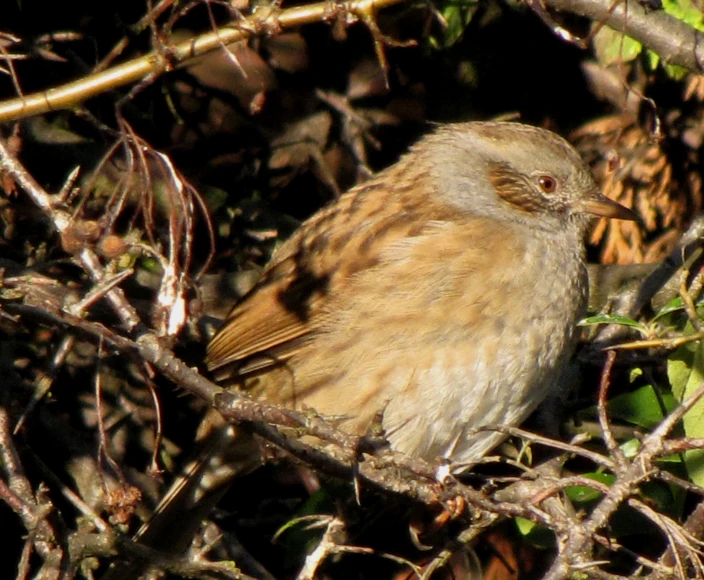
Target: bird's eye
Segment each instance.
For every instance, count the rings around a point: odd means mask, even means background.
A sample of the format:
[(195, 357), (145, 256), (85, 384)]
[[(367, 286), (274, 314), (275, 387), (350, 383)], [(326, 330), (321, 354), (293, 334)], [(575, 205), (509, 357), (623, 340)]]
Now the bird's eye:
[(542, 175), (538, 177), (538, 183), (541, 189), (546, 193), (554, 193), (557, 187), (557, 183), (556, 179), (549, 175)]

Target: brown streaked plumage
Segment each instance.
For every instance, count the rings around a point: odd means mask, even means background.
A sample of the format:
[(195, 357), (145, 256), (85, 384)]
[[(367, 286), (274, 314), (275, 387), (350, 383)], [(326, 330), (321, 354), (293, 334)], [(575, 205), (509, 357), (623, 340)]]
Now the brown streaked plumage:
[[(555, 386), (573, 350), (576, 324), (585, 309), (587, 289), (583, 239), (590, 214), (632, 220), (634, 214), (601, 195), (585, 163), (567, 142), (549, 131), (515, 123), (467, 123), (441, 127), (420, 141), (400, 161), (365, 184), (357, 186), (309, 219), (277, 252), (256, 287), (237, 304), (208, 348), (207, 364), (219, 380), (236, 384), (257, 398), (294, 407), (306, 405), (337, 421), (342, 429), (361, 434), (381, 408), (387, 437), (396, 450), (430, 460), (445, 457), (461, 469), (481, 458), (503, 438), (492, 431), (471, 434), (473, 428), (495, 424), (519, 425)], [(185, 509), (174, 492), (163, 501), (158, 514)]]
[(540, 211), (544, 199), (536, 196), (534, 191), (526, 181), (524, 177), (514, 171), (508, 163), (504, 162), (489, 163), (487, 175), (489, 180), (494, 187), (498, 196), (519, 210), (531, 213)]
[(493, 423), (520, 423), (550, 390), (571, 351), (576, 321), (582, 314), (586, 292), (582, 239), (589, 213), (629, 219), (627, 211), (599, 194), (587, 167), (567, 142), (547, 131), (514, 123), (474, 123), (443, 127), (423, 140), (395, 165), (347, 194), (309, 219), (279, 251), (254, 289), (235, 307), (208, 349), (207, 363), (219, 380), (237, 382), (253, 396), (295, 407), (304, 404), (339, 420), (341, 428), (360, 433), (385, 404), (384, 425), (394, 448), (429, 459), (442, 456), (466, 465), (478, 459), (502, 438), (496, 432), (466, 437), (467, 429)]

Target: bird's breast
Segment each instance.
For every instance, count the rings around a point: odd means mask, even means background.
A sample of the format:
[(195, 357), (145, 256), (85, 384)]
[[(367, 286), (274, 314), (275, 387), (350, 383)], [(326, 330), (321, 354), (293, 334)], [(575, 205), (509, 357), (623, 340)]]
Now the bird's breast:
[(472, 462), (483, 455), (503, 437), (494, 433), (474, 433), (472, 429), (493, 424), (519, 424), (549, 392), (572, 351), (576, 324), (584, 307), (587, 288), (580, 242), (573, 248), (516, 237), (494, 236), (495, 225), (480, 221), (471, 230), (457, 230), (457, 224), (434, 224), (424, 235), (400, 241), (385, 250), (376, 267), (358, 273), (329, 298), (325, 324), (291, 362), (291, 389), (297, 405), (303, 403), (326, 415), (340, 417), (342, 428), (363, 433), (374, 416), (383, 409), (383, 424), (392, 445), (399, 451), (431, 459), (442, 455), (461, 462)]

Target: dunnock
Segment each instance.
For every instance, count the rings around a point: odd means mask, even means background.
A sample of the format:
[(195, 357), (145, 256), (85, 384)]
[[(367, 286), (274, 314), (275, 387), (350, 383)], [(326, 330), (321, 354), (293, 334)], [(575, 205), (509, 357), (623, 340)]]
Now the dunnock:
[(395, 165), (354, 189), (306, 221), (274, 257), (259, 283), (233, 310), (209, 346), (206, 362), (220, 380), (235, 382), (254, 397), (293, 407), (308, 406), (336, 420), (341, 429), (362, 434), (382, 407), (385, 433), (394, 449), (430, 460), (444, 457), (458, 464), (471, 464), (502, 440), (499, 433), (467, 434), (475, 427), (496, 424), (519, 425), (549, 393), (573, 350), (576, 323), (584, 313), (587, 290), (583, 238), (590, 214), (631, 220), (631, 212), (601, 195), (586, 164), (566, 141), (549, 131), (516, 123), (489, 122), (446, 125), (423, 139)]
[(445, 457), (460, 469), (481, 458), (504, 438), (501, 433), (471, 430), (484, 425), (521, 423), (554, 387), (574, 348), (577, 322), (584, 313), (587, 290), (583, 237), (591, 215), (634, 220), (632, 212), (601, 195), (586, 164), (565, 140), (546, 130), (516, 123), (480, 122), (441, 126), (416, 144), (401, 160), (371, 180), (356, 187), (307, 220), (276, 254), (257, 285), (236, 305), (208, 348), (207, 364), (219, 380), (236, 385), (251, 396), (295, 408), (312, 407), (348, 432), (363, 433), (382, 408), (384, 431), (393, 449), (430, 460)]

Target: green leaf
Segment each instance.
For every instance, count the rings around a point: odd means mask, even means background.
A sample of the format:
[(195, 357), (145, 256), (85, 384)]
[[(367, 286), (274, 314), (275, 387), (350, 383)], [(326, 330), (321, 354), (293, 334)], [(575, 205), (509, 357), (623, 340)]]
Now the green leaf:
[(684, 79), (689, 73), (688, 69), (678, 65), (670, 64), (664, 65), (664, 69), (670, 78), (676, 81), (680, 81)]
[[(619, 62), (629, 62), (635, 59), (643, 50), (643, 46), (636, 40), (605, 26), (598, 31), (593, 40), (594, 48), (598, 60), (604, 67)], [(693, 0), (663, 0), (663, 10), (671, 16), (700, 31), (704, 31), (704, 15)], [(668, 76), (674, 80), (682, 80), (689, 74), (688, 70), (680, 66), (672, 64), (665, 64), (663, 68)], [(647, 65), (649, 70), (655, 70), (661, 61), (660, 55), (651, 50), (646, 50)]]
[(535, 528), (537, 524), (530, 520), (520, 517), (516, 517), (515, 520), (518, 530), (522, 535), (526, 536)]
[(205, 200), (211, 212), (214, 212), (224, 206), (228, 199), (228, 195), (225, 190), (212, 186), (201, 186), (199, 190), (200, 194)]
[[(598, 499), (602, 496), (601, 492), (594, 488), (589, 486), (575, 485), (577, 486), (571, 486), (565, 489), (565, 493), (570, 500), (576, 503), (582, 503), (594, 501)], [(611, 485), (615, 479), (615, 476), (608, 474), (597, 472), (583, 474), (584, 477), (597, 481), (606, 485)]]
[(161, 274), (162, 270), (161, 263), (157, 260), (151, 257), (143, 257), (140, 261), (140, 267), (151, 273)]
[[(704, 382), (704, 347), (702, 341), (681, 346), (668, 358), (668, 374), (674, 396), (680, 401), (684, 401), (694, 393)], [(704, 401), (700, 400), (684, 415), (683, 424), (685, 435), (689, 437), (704, 437)], [(704, 450), (691, 450), (684, 453), (684, 461), (691, 481), (704, 487)]]
[(586, 326), (600, 324), (615, 324), (627, 326), (637, 330), (647, 337), (649, 331), (641, 324), (635, 320), (624, 316), (605, 314), (599, 314), (594, 316), (588, 317), (579, 322), (578, 326)]
[(435, 42), (437, 48), (446, 48), (457, 42), (462, 36), (467, 26), (470, 22), (479, 5), (478, 0), (451, 0), (445, 3), (441, 2), (438, 6), (439, 11), (447, 25), (441, 42)]
[(660, 56), (656, 53), (650, 50), (648, 50), (646, 54), (647, 58), (648, 69), (652, 71), (656, 69), (660, 61)]
[(670, 411), (677, 407), (677, 402), (672, 395), (658, 393), (652, 385), (645, 385), (633, 391), (619, 395), (610, 400), (607, 407), (609, 417), (617, 418), (647, 429), (651, 429), (658, 425)]
[(57, 116), (50, 122), (44, 117), (35, 117), (28, 120), (26, 125), (33, 139), (40, 143), (60, 145), (74, 145), (87, 143), (89, 140), (80, 134), (75, 132), (69, 128), (68, 119), (64, 116)]
[(700, 31), (704, 31), (704, 15), (692, 0), (662, 0), (663, 8), (665, 12), (693, 27)]
[(704, 370), (701, 365), (701, 343), (688, 343), (681, 346), (671, 353), (667, 361), (667, 372), (674, 397), (680, 402), (684, 400), (687, 391), (692, 385), (701, 383), (704, 378)]
[(635, 457), (640, 450), (642, 446), (642, 442), (636, 438), (632, 438), (625, 442), (619, 446), (623, 453), (626, 458), (631, 459)]
[(652, 321), (658, 320), (660, 318), (673, 312), (676, 312), (684, 309), (684, 303), (681, 297), (678, 296), (670, 301), (666, 304), (656, 313), (652, 319)]
[[(651, 429), (658, 425), (667, 414), (677, 406), (677, 401), (671, 393), (662, 393), (651, 385), (645, 385), (633, 391), (619, 395), (610, 400), (607, 405), (607, 413), (610, 418), (620, 420), (647, 429)], [(641, 443), (637, 440), (630, 440), (621, 445), (625, 455), (634, 454), (639, 448)], [(596, 405), (591, 407), (578, 411), (578, 418), (585, 420), (593, 419), (597, 414)]]
[(517, 516), (514, 520), (520, 534), (530, 542), (534, 546), (545, 549), (551, 548), (554, 544), (555, 540), (554, 536), (550, 530), (529, 520)]
[(635, 59), (642, 51), (643, 47), (641, 43), (629, 37), (606, 26), (603, 26), (594, 37), (593, 42), (595, 52), (599, 63), (603, 66), (608, 66), (620, 62), (629, 62)]

